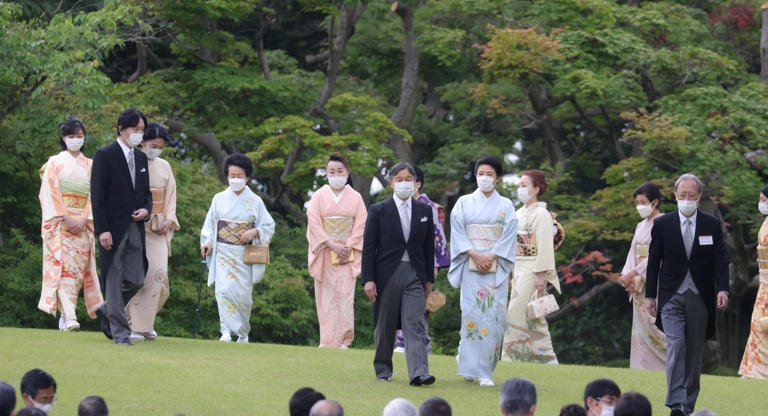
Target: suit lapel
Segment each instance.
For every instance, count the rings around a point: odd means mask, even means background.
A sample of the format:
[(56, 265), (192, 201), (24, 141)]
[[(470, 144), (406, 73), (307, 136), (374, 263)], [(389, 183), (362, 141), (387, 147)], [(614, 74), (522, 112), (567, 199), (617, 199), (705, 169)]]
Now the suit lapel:
[(681, 253), (687, 257), (684, 241), (683, 242), (682, 229), (680, 219), (680, 213), (676, 210), (673, 218), (673, 222), (675, 225), (675, 230), (673, 234), (676, 241), (675, 242), (678, 246)]
[(399, 208), (396, 204), (394, 195), (393, 197), (388, 199), (385, 205), (385, 209), (389, 211), (388, 217), (392, 218), (395, 223), (395, 227), (399, 230), (399, 237), (403, 243), (406, 243), (401, 222), (400, 219)]
[[(133, 184), (131, 180), (130, 173), (125, 155), (121, 146), (117, 141), (118, 139), (113, 143), (114, 153), (114, 157), (118, 160), (115, 162), (119, 165), (119, 169), (127, 180), (129, 184), (133, 189)], [(134, 153), (134, 163), (136, 161)]]
[(694, 236), (692, 246), (691, 254), (690, 258), (693, 258), (699, 246), (699, 237), (701, 232), (702, 226), (702, 216), (700, 212), (697, 212), (696, 217), (697, 215)]
[(412, 203), (411, 216), (411, 221), (409, 237), (408, 241), (411, 241), (412, 237), (413, 237), (415, 228), (419, 225), (421, 216), (417, 211), (416, 203), (416, 199), (412, 198), (411, 203)]

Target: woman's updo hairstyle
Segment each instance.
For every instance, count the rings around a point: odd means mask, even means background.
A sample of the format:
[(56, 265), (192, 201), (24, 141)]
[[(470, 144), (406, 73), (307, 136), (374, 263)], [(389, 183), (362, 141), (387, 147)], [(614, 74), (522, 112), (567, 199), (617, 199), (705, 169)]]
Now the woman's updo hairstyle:
[(533, 187), (538, 187), (539, 191), (537, 195), (537, 198), (544, 194), (548, 188), (549, 185), (545, 174), (540, 170), (532, 169), (534, 170), (530, 170), (524, 171), (522, 175), (530, 178)]

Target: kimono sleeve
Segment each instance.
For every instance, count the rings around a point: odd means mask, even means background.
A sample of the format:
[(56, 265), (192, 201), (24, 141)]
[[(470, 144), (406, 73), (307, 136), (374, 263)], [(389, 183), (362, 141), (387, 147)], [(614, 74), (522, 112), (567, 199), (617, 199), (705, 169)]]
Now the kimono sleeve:
[(201, 231), (200, 239), (200, 243), (201, 247), (207, 244), (213, 245), (214, 241), (214, 237), (216, 234), (216, 212), (217, 198), (218, 197), (214, 196), (208, 211), (203, 225)]
[(510, 202), (504, 211), (504, 217), (502, 229), (502, 234), (499, 240), (497, 240), (492, 249), (491, 253), (496, 255), (500, 264), (507, 272), (511, 271), (511, 267), (515, 260), (517, 245), (517, 234), (518, 222), (513, 204)]
[(256, 195), (257, 207), (257, 215), (254, 221), (256, 227), (259, 231), (258, 237), (262, 245), (269, 245), (275, 230), (275, 222), (267, 210), (262, 200)]

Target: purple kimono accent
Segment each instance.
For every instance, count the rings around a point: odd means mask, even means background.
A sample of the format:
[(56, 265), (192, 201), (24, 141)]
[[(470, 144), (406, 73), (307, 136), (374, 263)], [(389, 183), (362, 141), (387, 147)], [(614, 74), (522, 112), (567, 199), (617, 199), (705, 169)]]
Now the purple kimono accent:
[(444, 268), (450, 266), (450, 256), (446, 239), (442, 223), (440, 221), (436, 204), (429, 199), (426, 194), (421, 193), (416, 199), (427, 204), (432, 208), (433, 214), (433, 221), (435, 228), (435, 246), (434, 255), (436, 267)]

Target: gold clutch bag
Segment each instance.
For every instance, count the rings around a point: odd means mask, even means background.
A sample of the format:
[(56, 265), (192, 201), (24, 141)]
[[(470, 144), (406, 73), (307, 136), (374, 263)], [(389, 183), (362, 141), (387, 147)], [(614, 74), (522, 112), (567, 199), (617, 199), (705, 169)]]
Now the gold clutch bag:
[[(480, 272), (477, 265), (471, 256), (469, 259), (469, 270), (475, 272)], [(492, 263), (488, 273), (495, 273), (497, 270), (497, 260), (494, 260)]]
[(161, 214), (156, 214), (151, 216), (150, 222), (150, 226), (151, 230), (156, 232), (159, 231), (161, 226), (164, 221), (164, 216)]
[(244, 252), (244, 258), (243, 260), (245, 264), (270, 264), (269, 246), (261, 245), (246, 245)]
[(426, 309), (431, 313), (435, 312), (445, 305), (446, 301), (446, 296), (439, 291), (440, 290), (436, 290), (431, 292), (431, 294), (427, 297), (426, 302)]
[[(333, 265), (337, 265), (341, 264), (339, 260), (338, 254), (334, 251), (330, 249), (331, 263)], [(354, 260), (354, 250), (351, 250), (349, 255), (348, 260), (345, 264), (352, 263)]]

